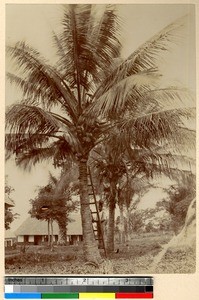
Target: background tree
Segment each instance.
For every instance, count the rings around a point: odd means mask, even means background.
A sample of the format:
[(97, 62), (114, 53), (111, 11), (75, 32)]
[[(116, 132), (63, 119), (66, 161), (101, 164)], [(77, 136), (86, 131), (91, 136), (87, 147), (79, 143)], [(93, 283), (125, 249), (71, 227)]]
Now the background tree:
[[(61, 216), (58, 212), (57, 218), (56, 220), (59, 226), (59, 244), (66, 244), (67, 240), (67, 233), (66, 231), (67, 225), (68, 214), (74, 210), (79, 206), (79, 201), (77, 200), (72, 200), (72, 195), (73, 195), (79, 192), (78, 173), (78, 171), (76, 165), (69, 163), (68, 163), (67, 167), (65, 164), (58, 179), (50, 174), (49, 183), (51, 187), (51, 191), (49, 196), (51, 197), (52, 201), (55, 201), (52, 203), (56, 203), (59, 198), (62, 201), (59, 203), (60, 207), (61, 210), (62, 207)], [(67, 215), (65, 219), (64, 214), (65, 211), (67, 211), (66, 215)], [(57, 205), (58, 206), (58, 202)]]
[[(74, 211), (77, 206), (77, 202), (72, 201), (71, 196), (72, 192), (76, 189), (75, 185), (72, 186), (71, 177), (69, 181), (70, 172), (66, 171), (62, 172), (59, 180), (58, 180), (50, 174), (50, 183), (46, 186), (39, 189), (38, 196), (34, 200), (30, 200), (32, 207), (30, 211), (31, 216), (39, 219), (48, 221), (48, 230), (51, 223), (51, 235), (52, 233), (52, 222), (53, 220), (57, 222), (59, 227), (59, 244), (67, 244), (67, 225), (70, 220), (69, 216), (70, 212)], [(61, 187), (63, 178), (64, 176), (64, 182), (66, 179), (68, 176), (67, 184)], [(53, 238), (52, 235), (51, 242)]]
[[(140, 201), (142, 197), (148, 190), (151, 185), (145, 175), (138, 173), (141, 171), (138, 169), (133, 171), (132, 173), (131, 166), (123, 178), (123, 182), (118, 188), (118, 205), (120, 209), (120, 222), (122, 223), (124, 218), (123, 216), (125, 211), (126, 219), (126, 225), (125, 227), (123, 223), (122, 225), (123, 229), (122, 236), (123, 234), (122, 242), (127, 241), (125, 242), (129, 242), (132, 230), (132, 216), (133, 212), (135, 212)], [(124, 230), (124, 226), (125, 228), (127, 230)], [(135, 223), (137, 223), (136, 220)]]
[(171, 226), (176, 235), (181, 230), (184, 225), (185, 220), (189, 206), (193, 199), (195, 198), (196, 194), (196, 186), (195, 175), (189, 172), (185, 172), (183, 176), (179, 177), (178, 178), (178, 183), (171, 186), (170, 189), (166, 190), (168, 194), (168, 198), (159, 203), (159, 205), (164, 205), (166, 209), (169, 213), (171, 217)]
[[(53, 246), (53, 219), (54, 215), (52, 211), (52, 204), (50, 200), (42, 197), (43, 198), (40, 198), (30, 199), (30, 203), (32, 207), (30, 211), (29, 212), (31, 216), (36, 218), (39, 220), (43, 220), (47, 221), (48, 225), (48, 245), (51, 246), (51, 250)], [(42, 193), (42, 189), (45, 194), (47, 188), (49, 187), (45, 187), (41, 188), (41, 195)]]

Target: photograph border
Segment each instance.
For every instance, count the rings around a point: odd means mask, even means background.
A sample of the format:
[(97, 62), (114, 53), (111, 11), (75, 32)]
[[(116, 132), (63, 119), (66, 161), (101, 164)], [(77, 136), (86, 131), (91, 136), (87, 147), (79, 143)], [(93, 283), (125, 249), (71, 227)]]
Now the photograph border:
[[(154, 300), (166, 300), (170, 299), (183, 300), (187, 299), (198, 300), (199, 273), (198, 264), (198, 255), (197, 255), (196, 270), (195, 274), (146, 274), (146, 276), (154, 276)], [(4, 196), (4, 181), (5, 183), (4, 174), (5, 167), (4, 158), (4, 133), (5, 115), (4, 117), (5, 105), (4, 101), (5, 97), (5, 4), (47, 4), (76, 3), (76, 1), (61, 1), (45, 0), (41, 1), (35, 0), (8, 1), (3, 0), (0, 4), (0, 18), (1, 22), (0, 31), (0, 55), (1, 59), (0, 82), (1, 108), (0, 112), (1, 122), (0, 128), (1, 132), (1, 141), (0, 145), (1, 155), (1, 175), (0, 186), (2, 193), (2, 199), (0, 208), (3, 216), (4, 214), (4, 206), (3, 202)], [(78, 3), (94, 3), (101, 4), (105, 3), (126, 4), (194, 4), (196, 12), (196, 38), (199, 33), (199, 6), (198, 1), (124, 1), (111, 1), (113, 0), (105, 1), (81, 1), (79, 0)], [(1, 285), (0, 296), (3, 300), (4, 274), (5, 276), (4, 263), (4, 237), (3, 233), (0, 237), (1, 250), (0, 248), (0, 256), (2, 260), (0, 266), (0, 287)], [(198, 86), (199, 78), (198, 74), (199, 66), (199, 51), (198, 40), (196, 40), (196, 51), (197, 55), (196, 60), (196, 89), (197, 95), (196, 99), (198, 99), (199, 91)], [(198, 203), (197, 206), (197, 229), (196, 247), (197, 245), (196, 254), (197, 254), (199, 249), (198, 226)], [(4, 216), (1, 219), (1, 225), (4, 232)], [(198, 183), (197, 168), (196, 176), (197, 180), (196, 184), (197, 188), (197, 196), (198, 194)], [(196, 166), (198, 169), (198, 156), (196, 159)], [(36, 274), (24, 274), (24, 276), (31, 276)], [(197, 135), (197, 150), (198, 148), (198, 133)], [(134, 276), (141, 274), (128, 274)], [(197, 116), (198, 114), (198, 104), (197, 106)], [(198, 130), (198, 122), (197, 124), (197, 132)], [(46, 274), (46, 276), (50, 276), (50, 274)], [(39, 273), (38, 276), (42, 276)], [(55, 275), (59, 277), (59, 274)]]

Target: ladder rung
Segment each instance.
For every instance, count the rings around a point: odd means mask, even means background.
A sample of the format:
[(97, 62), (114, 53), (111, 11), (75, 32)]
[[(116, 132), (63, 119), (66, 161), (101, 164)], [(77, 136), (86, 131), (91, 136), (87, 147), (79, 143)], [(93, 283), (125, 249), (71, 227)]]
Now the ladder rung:
[(96, 203), (95, 202), (91, 202), (88, 204), (92, 205)]
[(95, 212), (91, 211), (92, 214), (96, 214), (98, 212), (96, 211), (97, 212), (93, 211)]

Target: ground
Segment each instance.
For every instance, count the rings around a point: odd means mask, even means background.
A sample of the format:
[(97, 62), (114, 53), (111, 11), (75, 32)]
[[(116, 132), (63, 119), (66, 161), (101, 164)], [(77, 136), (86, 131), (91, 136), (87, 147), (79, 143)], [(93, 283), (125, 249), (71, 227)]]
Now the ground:
[[(15, 250), (6, 251), (5, 266), (6, 274), (140, 274), (163, 273), (195, 273), (195, 253), (194, 249), (182, 247), (168, 250), (166, 254), (156, 268), (155, 271), (150, 268), (154, 258), (161, 250), (163, 245), (164, 245), (172, 238), (171, 234), (166, 234), (145, 234), (133, 236), (130, 242), (122, 247), (122, 246), (116, 243), (116, 248), (118, 248), (119, 252), (113, 254), (105, 260), (104, 264), (98, 268), (96, 266), (85, 264), (83, 256), (82, 245), (76, 246), (65, 246), (55, 247), (53, 251), (43, 246), (28, 246), (25, 252), (19, 253), (19, 247)], [(102, 250), (102, 257), (104, 254)]]

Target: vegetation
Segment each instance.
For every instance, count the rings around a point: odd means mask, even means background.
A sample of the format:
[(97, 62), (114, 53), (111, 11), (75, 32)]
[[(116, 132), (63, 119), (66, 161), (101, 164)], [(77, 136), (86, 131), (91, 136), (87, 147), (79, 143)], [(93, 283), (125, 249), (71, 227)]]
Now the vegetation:
[(165, 207), (163, 209), (159, 207), (155, 207), (157, 208), (152, 208), (137, 210), (130, 215), (130, 227), (131, 231), (135, 233), (146, 232), (155, 232), (168, 231), (168, 232), (173, 230), (171, 224), (171, 218), (169, 214), (166, 210)]
[(182, 228), (184, 224), (188, 209), (191, 202), (195, 197), (196, 195), (196, 180), (194, 175), (192, 174), (187, 174), (189, 175), (183, 177), (176, 185), (172, 185), (169, 190), (167, 190), (168, 195), (168, 199), (166, 199), (161, 203), (159, 203), (159, 205), (163, 205), (170, 215), (171, 217), (171, 227), (177, 235)]
[[(31, 217), (35, 217), (41, 220), (46, 220), (48, 223), (48, 242), (50, 242), (50, 227), (51, 229), (51, 244), (53, 241), (53, 228), (52, 224), (53, 220), (57, 222), (59, 227), (59, 244), (67, 244), (67, 225), (70, 220), (69, 216), (70, 212), (74, 211), (77, 207), (78, 203), (74, 202), (71, 197), (73, 193), (77, 190), (77, 186), (74, 175), (70, 169), (65, 169), (61, 174), (59, 180), (54, 177), (50, 174), (50, 183), (44, 187), (39, 188), (38, 196), (34, 199), (30, 200), (32, 207), (30, 211)], [(64, 186), (63, 183), (63, 178), (64, 180)]]
[[(107, 261), (107, 266), (99, 267), (93, 265), (85, 264), (84, 256), (81, 245), (77, 246), (69, 246), (55, 247), (54, 252), (52, 252), (48, 249), (36, 246), (30, 246), (25, 254), (12, 257), (7, 257), (5, 261), (6, 274), (87, 274), (151, 274), (151, 264), (155, 255), (161, 250), (161, 246), (166, 244), (171, 239), (171, 235), (162, 231), (162, 235), (153, 233), (147, 234), (142, 234), (138, 236), (134, 235), (129, 245), (117, 253), (111, 254)], [(193, 250), (189, 249), (178, 249), (174, 250), (169, 250), (162, 261), (158, 266), (157, 273), (191, 273), (195, 271), (195, 254)]]
[(15, 217), (10, 208), (5, 208), (5, 228), (6, 230), (10, 229), (10, 224), (14, 221)]
[[(16, 158), (16, 163), (27, 168), (46, 159), (52, 159), (55, 166), (64, 166), (68, 160), (77, 161), (79, 172), (79, 189), (84, 242), (83, 246), (85, 259), (89, 261), (100, 262), (101, 258), (94, 237), (92, 226), (92, 219), (89, 204), (87, 173), (87, 167), (90, 154), (93, 149), (111, 138), (111, 134), (116, 132), (117, 136), (115, 140), (118, 147), (122, 137), (122, 143), (130, 153), (134, 149), (150, 149), (156, 146), (163, 145), (167, 147), (167, 152), (183, 150), (186, 144), (193, 145), (194, 133), (186, 128), (184, 121), (192, 117), (194, 113), (192, 102), (192, 97), (186, 89), (171, 86), (162, 88), (159, 83), (160, 76), (156, 62), (159, 55), (162, 51), (166, 51), (178, 35), (178, 31), (182, 29), (186, 19), (182, 18), (165, 28), (159, 33), (140, 47), (125, 60), (120, 57), (121, 46), (120, 37), (120, 24), (115, 7), (108, 4), (104, 10), (99, 10), (99, 6), (91, 5), (72, 5), (63, 6), (62, 30), (59, 34), (53, 33), (53, 40), (57, 50), (57, 62), (52, 65), (34, 48), (23, 42), (19, 42), (14, 46), (8, 46), (7, 51), (17, 68), (17, 74), (7, 74), (10, 81), (18, 86), (22, 92), (21, 102), (8, 108), (6, 114), (7, 134), (5, 143), (8, 156), (14, 154)], [(110, 205), (114, 208), (115, 198), (115, 181), (112, 181), (112, 188)], [(113, 208), (112, 217), (109, 221), (111, 226), (114, 221)]]
[(14, 201), (10, 199), (10, 195), (14, 190), (9, 184), (8, 186), (7, 179), (6, 177), (5, 192), (5, 196), (7, 200), (8, 198), (10, 203), (11, 201), (13, 204), (12, 206), (11, 206), (7, 204), (5, 204), (5, 216), (4, 220), (5, 228), (6, 230), (10, 229), (10, 224), (20, 215), (17, 213), (13, 213), (12, 208), (14, 206)]

